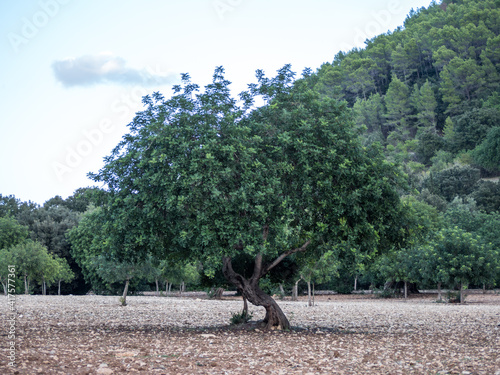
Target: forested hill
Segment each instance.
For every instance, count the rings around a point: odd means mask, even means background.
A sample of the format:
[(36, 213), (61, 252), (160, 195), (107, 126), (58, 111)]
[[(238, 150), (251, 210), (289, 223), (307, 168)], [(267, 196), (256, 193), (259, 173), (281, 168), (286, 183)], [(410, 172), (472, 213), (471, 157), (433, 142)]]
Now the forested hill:
[[(325, 63), (309, 78), (311, 86), (320, 93), (348, 102), (353, 109), (356, 123), (360, 128), (366, 143), (380, 142), (386, 149), (387, 157), (403, 164), (415, 184), (421, 186), (425, 179), (429, 177), (429, 171), (435, 174), (450, 169), (469, 169), (467, 173), (478, 177), (495, 177), (500, 173), (500, 0), (444, 0), (408, 14), (403, 26), (391, 33), (382, 34), (366, 42), (366, 48), (337, 53), (332, 63)], [(453, 192), (443, 198), (454, 199)]]

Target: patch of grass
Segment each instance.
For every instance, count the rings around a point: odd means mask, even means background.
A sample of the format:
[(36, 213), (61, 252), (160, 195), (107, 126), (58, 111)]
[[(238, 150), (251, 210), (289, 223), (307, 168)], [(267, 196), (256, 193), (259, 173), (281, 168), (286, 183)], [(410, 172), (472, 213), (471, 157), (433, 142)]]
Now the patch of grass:
[(233, 313), (230, 322), (231, 320), (231, 325), (235, 325), (242, 324), (246, 323), (250, 321), (253, 315), (252, 314), (248, 314), (244, 312), (240, 312), (242, 313)]

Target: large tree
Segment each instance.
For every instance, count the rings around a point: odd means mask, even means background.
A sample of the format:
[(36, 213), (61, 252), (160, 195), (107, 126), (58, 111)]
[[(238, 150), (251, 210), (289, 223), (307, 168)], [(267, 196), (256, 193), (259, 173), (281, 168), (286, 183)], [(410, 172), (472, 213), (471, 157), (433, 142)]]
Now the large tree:
[[(241, 94), (239, 102), (232, 97), (221, 67), (216, 69), (213, 81), (203, 92), (184, 75), (182, 85), (175, 86), (173, 98), (166, 100), (158, 93), (143, 100), (147, 108), (136, 116), (130, 125), (130, 131), (106, 160), (106, 164), (98, 174), (91, 174), (95, 181), (106, 183), (109, 190), (109, 202), (103, 209), (108, 218), (110, 245), (123, 258), (139, 257), (151, 252), (160, 258), (178, 256), (202, 261), (205, 273), (213, 275), (216, 268), (222, 266), (224, 275), (250, 303), (266, 308), (265, 326), (289, 329), (289, 322), (275, 301), (259, 288), (259, 281), (288, 256), (303, 251), (301, 258), (318, 258), (327, 251), (334, 251), (340, 257), (345, 251), (373, 253), (397, 240), (403, 232), (397, 223), (402, 211), (396, 187), (400, 185), (402, 177), (394, 166), (384, 160), (378, 148), (362, 148), (354, 132), (349, 110), (336, 100), (322, 97), (310, 90), (304, 80), (294, 81), (294, 73), (285, 65), (274, 79), (266, 78), (262, 71), (257, 71), (258, 83), (249, 85), (249, 91)], [(236, 272), (232, 262), (235, 257), (245, 254), (254, 258), (253, 268), (246, 273)], [(265, 102), (256, 109), (256, 98)]]

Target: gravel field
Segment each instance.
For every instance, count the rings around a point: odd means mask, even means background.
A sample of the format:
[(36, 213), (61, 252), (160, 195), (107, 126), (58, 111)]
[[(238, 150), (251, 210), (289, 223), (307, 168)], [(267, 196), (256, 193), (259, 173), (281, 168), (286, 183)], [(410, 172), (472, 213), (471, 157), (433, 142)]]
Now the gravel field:
[[(308, 307), (306, 301), (278, 301), (294, 328), (291, 332), (262, 332), (254, 324), (241, 329), (228, 326), (232, 313), (241, 311), (242, 301), (237, 298), (226, 297), (220, 301), (197, 298), (130, 296), (125, 307), (119, 306), (118, 297), (98, 296), (17, 296), (15, 304), (17, 312), (15, 331), (16, 337), (16, 368), (9, 367), (9, 323), (3, 318), (2, 346), (0, 368), (1, 374), (102, 374), (138, 373), (145, 374), (477, 374), (500, 375), (500, 294), (470, 294), (465, 305), (435, 303), (435, 296), (419, 296), (406, 301), (402, 299), (381, 300), (369, 295), (349, 296), (336, 295), (316, 297), (316, 306)], [(248, 307), (255, 321), (264, 318), (264, 308)], [(7, 298), (3, 297), (0, 312), (11, 319)]]

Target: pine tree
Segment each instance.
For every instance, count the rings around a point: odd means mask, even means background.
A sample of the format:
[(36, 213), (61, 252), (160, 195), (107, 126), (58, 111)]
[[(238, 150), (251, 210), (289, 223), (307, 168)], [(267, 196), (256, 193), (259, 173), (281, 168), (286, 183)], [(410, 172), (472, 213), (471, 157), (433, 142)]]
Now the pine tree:
[(386, 107), (386, 126), (391, 130), (396, 130), (403, 131), (407, 125), (407, 117), (411, 112), (411, 108), (409, 105), (409, 87), (394, 74), (384, 99)]
[(436, 115), (435, 111), (437, 106), (437, 102), (430, 82), (426, 79), (426, 83), (419, 88), (418, 88), (417, 84), (415, 84), (412, 95), (410, 99), (412, 105), (416, 112), (416, 117), (417, 125), (424, 128), (435, 131), (436, 119)]

